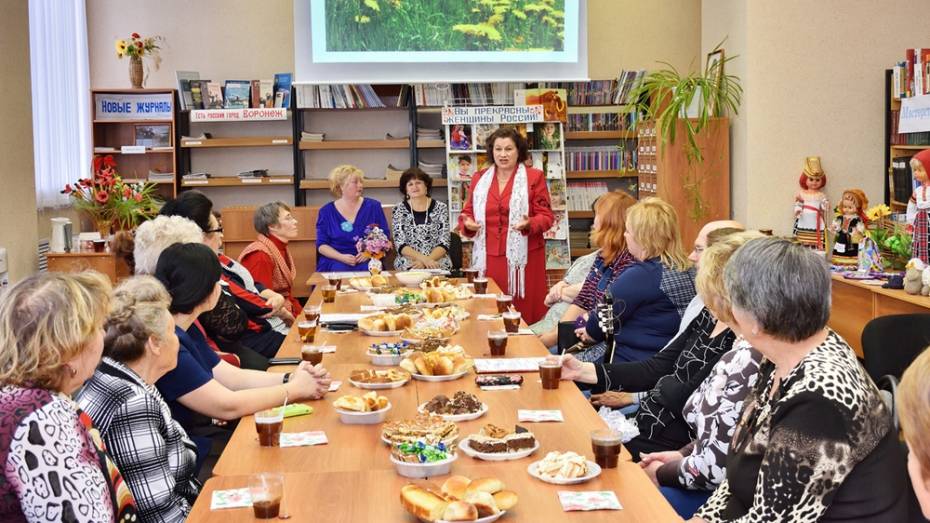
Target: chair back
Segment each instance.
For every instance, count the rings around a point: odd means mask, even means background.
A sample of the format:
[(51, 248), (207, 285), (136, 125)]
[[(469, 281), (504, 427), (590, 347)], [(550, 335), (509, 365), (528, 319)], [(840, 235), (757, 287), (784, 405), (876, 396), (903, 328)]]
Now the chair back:
[(930, 314), (903, 314), (878, 317), (870, 321), (863, 330), (861, 340), (864, 358), (864, 368), (876, 383), (884, 376), (889, 375), (900, 378), (904, 371), (921, 352), (930, 345)]
[(450, 232), (450, 248), (448, 253), (452, 266), (452, 275), (456, 277), (460, 276), (463, 260), (462, 239), (456, 232)]

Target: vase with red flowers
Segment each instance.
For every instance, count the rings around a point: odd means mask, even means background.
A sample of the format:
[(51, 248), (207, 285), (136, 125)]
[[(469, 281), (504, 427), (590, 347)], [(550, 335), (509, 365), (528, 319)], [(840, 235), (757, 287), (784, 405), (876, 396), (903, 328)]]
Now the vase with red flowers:
[(156, 185), (149, 183), (127, 183), (118, 175), (116, 162), (111, 155), (96, 155), (93, 160), (93, 177), (80, 179), (73, 184), (67, 184), (61, 192), (70, 196), (74, 208), (88, 217), (105, 239), (114, 227), (119, 230), (131, 230), (139, 224), (157, 215), (161, 202), (154, 196)]
[(158, 70), (161, 62), (160, 53), (160, 44), (164, 43), (164, 38), (160, 36), (145, 37), (141, 37), (139, 33), (133, 32), (128, 39), (118, 39), (115, 43), (115, 48), (118, 59), (122, 59), (125, 56), (130, 58), (130, 81), (133, 88), (142, 89), (146, 76), (144, 73), (143, 62), (143, 57), (149, 56), (152, 59), (155, 70)]

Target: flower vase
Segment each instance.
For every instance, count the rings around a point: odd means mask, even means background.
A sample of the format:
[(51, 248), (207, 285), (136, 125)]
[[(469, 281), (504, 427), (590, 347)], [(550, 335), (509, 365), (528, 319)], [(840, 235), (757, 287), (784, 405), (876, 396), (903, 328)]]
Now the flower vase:
[(130, 81), (133, 89), (139, 89), (143, 88), (144, 74), (142, 58), (138, 56), (131, 56), (129, 70)]
[(368, 264), (368, 268), (371, 275), (375, 275), (379, 274), (382, 270), (383, 266), (381, 261), (377, 258), (371, 258)]
[(95, 224), (96, 230), (100, 233), (101, 239), (106, 239), (110, 237), (112, 229), (112, 222), (108, 220), (95, 220)]

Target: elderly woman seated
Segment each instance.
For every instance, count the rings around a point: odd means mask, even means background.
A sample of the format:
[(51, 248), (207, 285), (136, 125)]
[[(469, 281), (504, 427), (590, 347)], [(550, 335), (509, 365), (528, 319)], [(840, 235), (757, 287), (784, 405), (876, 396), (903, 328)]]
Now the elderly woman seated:
[(725, 282), (736, 330), (764, 357), (757, 380), (747, 398), (728, 452), (725, 480), (697, 512), (693, 522), (744, 521), (787, 522), (802, 521), (907, 521), (907, 485), (904, 459), (891, 416), (877, 390), (845, 340), (825, 325), (830, 315), (831, 277), (824, 257), (782, 238), (763, 238), (750, 241), (736, 252), (725, 269)]
[(301, 305), (292, 293), (296, 271), (296, 265), (288, 249), (288, 243), (298, 237), (298, 221), (293, 215), (289, 206), (282, 202), (272, 202), (259, 207), (254, 213), (253, 224), (258, 235), (257, 240), (245, 247), (239, 257), (239, 261), (251, 274), (257, 282), (283, 296), (287, 300), (284, 307), (295, 318), (301, 312)]

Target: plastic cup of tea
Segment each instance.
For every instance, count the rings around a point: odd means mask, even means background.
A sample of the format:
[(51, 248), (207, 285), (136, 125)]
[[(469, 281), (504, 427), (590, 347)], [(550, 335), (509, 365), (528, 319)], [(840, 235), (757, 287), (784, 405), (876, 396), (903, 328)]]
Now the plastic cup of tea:
[(284, 493), (284, 475), (280, 473), (259, 473), (251, 476), (249, 483), (249, 490), (255, 518), (260, 519), (270, 519), (278, 517)]
[(301, 321), (297, 324), (300, 341), (304, 343), (311, 343), (314, 341), (316, 332), (318, 327), (318, 321), (306, 321)]
[(334, 286), (338, 291), (341, 287), (342, 279), (337, 277), (331, 276), (327, 277), (327, 278), (329, 285)]
[(330, 285), (326, 285), (328, 286), (324, 286), (322, 290), (323, 300), (324, 303), (334, 303), (337, 289), (336, 286)]
[(551, 390), (558, 389), (561, 376), (561, 362), (544, 361), (544, 362), (539, 363), (539, 371), (543, 389)]
[(487, 334), (490, 353), (493, 356), (504, 356), (506, 352), (507, 340), (508, 336), (506, 331), (489, 331)]
[(487, 278), (479, 278), (477, 277), (473, 279), (474, 290), (476, 294), (484, 294), (487, 292), (488, 280)]
[(468, 283), (473, 283), (478, 274), (478, 270), (473, 268), (463, 268), (462, 271)]
[(508, 333), (518, 333), (519, 331), (521, 317), (521, 313), (518, 311), (507, 310), (509, 311), (503, 312), (502, 317), (505, 330)]
[(321, 351), (319, 346), (313, 345), (303, 345), (301, 352), (301, 357), (303, 361), (309, 362), (313, 365), (317, 365), (321, 363), (323, 358), (323, 354)]
[(591, 432), (591, 436), (592, 450), (595, 458), (595, 462), (602, 468), (616, 468), (618, 463), (618, 458), (621, 452), (622, 442), (620, 434), (610, 429), (600, 429)]
[(496, 298), (497, 307), (498, 313), (503, 313), (511, 308), (512, 302), (512, 296), (504, 294), (499, 294)]
[(321, 313), (321, 303), (313, 304), (307, 303), (303, 309), (305, 320), (312, 322), (318, 321)]
[(259, 439), (260, 446), (265, 447), (278, 447), (280, 444), (280, 437), (283, 427), (283, 408), (263, 410), (254, 415), (255, 424)]

